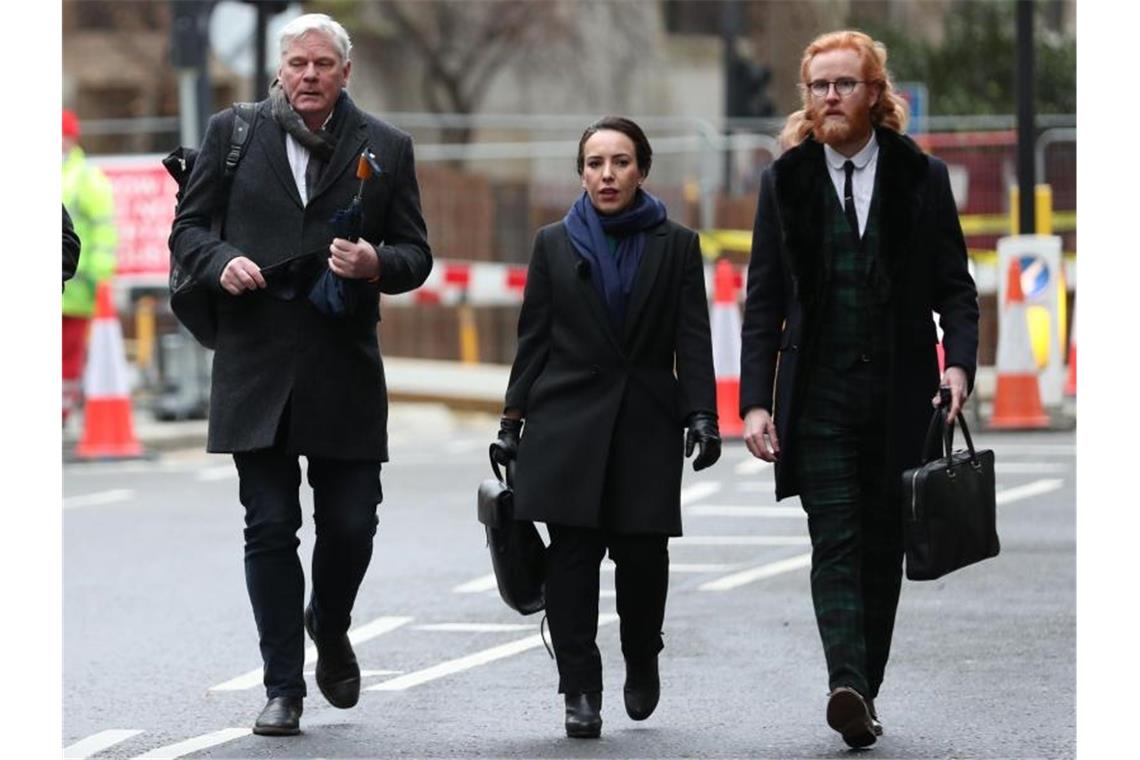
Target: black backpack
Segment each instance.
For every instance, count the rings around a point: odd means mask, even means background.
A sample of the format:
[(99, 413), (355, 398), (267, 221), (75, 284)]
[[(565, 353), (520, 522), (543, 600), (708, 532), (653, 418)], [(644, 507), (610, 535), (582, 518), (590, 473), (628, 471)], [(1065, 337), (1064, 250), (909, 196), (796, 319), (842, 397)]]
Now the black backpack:
[[(213, 294), (206, 284), (195, 281), (190, 274), (181, 268), (171, 252), (169, 281), (171, 309), (175, 316), (191, 333), (197, 341), (207, 348), (215, 348), (217, 324)], [(224, 219), (232, 178), (243, 155), (257, 118), (257, 103), (233, 103), (234, 118), (229, 148), (225, 158), (222, 179), (223, 184), (218, 206), (214, 213), (211, 229), (219, 237), (223, 234)], [(176, 213), (182, 201), (186, 185), (200, 153), (197, 149), (179, 146), (162, 160), (162, 164), (177, 183), (176, 202)]]

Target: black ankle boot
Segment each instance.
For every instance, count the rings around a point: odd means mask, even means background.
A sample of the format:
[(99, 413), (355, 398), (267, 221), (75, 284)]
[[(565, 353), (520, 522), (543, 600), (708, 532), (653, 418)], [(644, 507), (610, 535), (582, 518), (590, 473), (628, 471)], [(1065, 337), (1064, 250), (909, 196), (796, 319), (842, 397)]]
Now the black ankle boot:
[(646, 720), (654, 711), (660, 698), (660, 684), (657, 654), (649, 657), (626, 658), (626, 680), (624, 686), (624, 701), (627, 714), (634, 720)]
[(600, 712), (602, 704), (602, 693), (598, 692), (565, 694), (565, 725), (567, 736), (573, 738), (599, 738), (602, 722)]

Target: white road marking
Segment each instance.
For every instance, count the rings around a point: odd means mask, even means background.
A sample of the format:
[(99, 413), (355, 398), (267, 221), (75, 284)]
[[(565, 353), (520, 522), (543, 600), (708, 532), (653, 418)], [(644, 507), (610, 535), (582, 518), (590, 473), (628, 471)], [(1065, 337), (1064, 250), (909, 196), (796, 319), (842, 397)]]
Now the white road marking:
[[(350, 642), (354, 645), (358, 645), (371, 639), (392, 631), (410, 622), (414, 618), (405, 616), (385, 616), (374, 620), (349, 631)], [(250, 689), (261, 685), (263, 678), (263, 668), (257, 668), (223, 683), (210, 687), (208, 691), (236, 691)], [(305, 666), (315, 664), (317, 657), (315, 646), (308, 646), (305, 651)]]
[(995, 501), (997, 505), (1001, 505), (1051, 492), (1060, 489), (1065, 482), (1061, 479), (1042, 479), (1019, 486), (1004, 489), (996, 493)]
[(142, 730), (132, 729), (114, 729), (105, 730), (85, 738), (64, 748), (63, 753), (65, 760), (82, 760), (123, 741), (144, 732)]
[(698, 587), (700, 591), (725, 591), (763, 579), (810, 566), (811, 562), (811, 552), (786, 559), (770, 563), (719, 578), (705, 583)]
[(682, 489), (680, 496), (681, 505), (685, 505), (707, 497), (720, 491), (722, 487), (721, 483), (714, 481), (701, 481)]
[(456, 622), (448, 623), (428, 624), (413, 626), (414, 630), (456, 632), (497, 632), (530, 630), (534, 629), (534, 624), (483, 623)]
[(1067, 472), (1071, 467), (1062, 462), (1039, 462), (995, 461), (995, 474), (1038, 474)]
[(63, 509), (69, 509), (92, 506), (98, 506), (130, 500), (135, 496), (135, 491), (131, 489), (113, 489), (77, 496), (65, 497), (63, 501)]
[[(670, 562), (668, 570), (672, 573), (692, 573), (715, 572), (730, 570), (737, 566), (733, 564), (713, 563), (714, 564), (694, 563), (676, 563)], [(615, 564), (611, 561), (604, 561), (601, 566), (601, 572), (606, 573), (613, 573), (617, 570)]]
[(777, 536), (731, 535), (729, 536), (687, 536), (671, 539), (670, 546), (682, 545), (687, 546), (797, 546), (810, 544), (810, 539), (806, 536)]
[[(361, 677), (370, 677), (388, 675), (397, 675), (404, 672), (400, 670), (380, 669), (361, 669)], [(315, 676), (315, 669), (303, 671), (305, 676)]]
[(220, 745), (253, 734), (250, 728), (227, 728), (207, 734), (151, 750), (141, 755), (136, 756), (133, 760), (168, 760), (181, 757), (201, 750)]
[(687, 516), (751, 517), (774, 518), (802, 518), (806, 515), (801, 507), (767, 506), (754, 506), (706, 504), (689, 507), (686, 511)]
[(452, 588), (452, 593), (478, 593), (497, 589), (497, 581), (494, 572), (481, 576)]
[[(367, 687), (366, 691), (400, 691), (502, 659), (543, 645), (541, 634), (534, 634), (524, 638), (478, 651), (474, 653), (450, 660)], [(619, 618), (616, 614), (606, 613), (598, 616), (598, 626), (610, 624)]]
[(774, 479), (758, 479), (742, 481), (738, 481), (735, 485), (735, 490), (744, 493), (752, 493), (759, 492), (769, 494), (774, 498)]
[(196, 476), (197, 480), (204, 482), (210, 482), (231, 479), (237, 479), (238, 475), (237, 470), (233, 463), (229, 464), (206, 468), (199, 470)]
[(735, 474), (740, 475), (754, 475), (763, 472), (772, 467), (772, 463), (750, 456), (733, 466)]

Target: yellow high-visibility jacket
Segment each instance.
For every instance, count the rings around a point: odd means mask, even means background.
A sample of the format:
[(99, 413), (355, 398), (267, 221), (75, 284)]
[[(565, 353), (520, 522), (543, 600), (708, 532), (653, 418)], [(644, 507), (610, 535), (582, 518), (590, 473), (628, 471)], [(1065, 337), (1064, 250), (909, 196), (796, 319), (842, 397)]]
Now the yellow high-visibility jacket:
[(98, 168), (89, 163), (82, 149), (76, 146), (64, 158), (62, 173), (62, 201), (72, 218), (76, 232), (82, 243), (82, 255), (74, 278), (66, 283), (62, 297), (62, 311), (64, 315), (90, 317), (94, 310), (96, 285), (113, 276), (116, 266), (115, 251), (118, 237), (114, 222), (114, 207), (112, 187), (106, 175)]

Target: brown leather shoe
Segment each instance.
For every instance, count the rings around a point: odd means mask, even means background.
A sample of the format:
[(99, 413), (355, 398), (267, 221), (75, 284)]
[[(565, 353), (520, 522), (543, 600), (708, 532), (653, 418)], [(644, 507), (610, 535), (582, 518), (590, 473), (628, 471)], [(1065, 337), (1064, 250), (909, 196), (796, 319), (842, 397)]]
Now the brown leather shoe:
[(837, 687), (830, 692), (826, 714), (828, 725), (841, 734), (848, 746), (855, 748), (866, 747), (875, 743), (876, 739), (866, 701), (858, 692), (849, 687)]
[(876, 736), (882, 736), (884, 732), (882, 723), (879, 721), (873, 699), (867, 699), (866, 702), (871, 719), (872, 729)]

